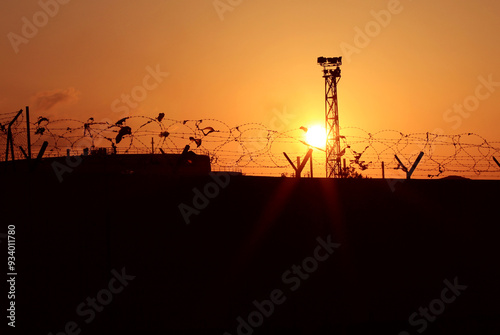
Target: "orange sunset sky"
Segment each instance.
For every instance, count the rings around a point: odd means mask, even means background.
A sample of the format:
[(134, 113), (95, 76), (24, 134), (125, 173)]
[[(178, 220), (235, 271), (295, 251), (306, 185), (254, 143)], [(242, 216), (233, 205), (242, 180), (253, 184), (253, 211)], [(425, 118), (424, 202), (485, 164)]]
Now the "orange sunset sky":
[[(139, 115), (157, 116), (160, 111), (173, 120), (212, 118), (234, 125), (258, 121), (271, 128), (287, 129), (324, 122), (324, 82), (321, 69), (316, 62), (318, 56), (343, 56), (342, 78), (339, 84), (339, 111), (341, 127), (358, 127), (374, 132), (385, 129), (394, 129), (405, 133), (438, 131), (445, 134), (476, 132), (491, 141), (499, 140), (497, 126), (500, 122), (500, 47), (497, 36), (500, 32), (500, 2), (492, 0), (467, 1), (389, 0), (365, 1), (358, 0), (316, 1), (211, 0), (171, 1), (162, 0), (130, 1), (27, 0), (23, 1), (3, 1), (0, 6), (2, 15), (0, 112), (11, 112), (29, 105), (34, 115), (85, 120), (90, 117), (117, 120), (122, 116)], [(285, 114), (289, 116), (283, 121), (277, 116)]]

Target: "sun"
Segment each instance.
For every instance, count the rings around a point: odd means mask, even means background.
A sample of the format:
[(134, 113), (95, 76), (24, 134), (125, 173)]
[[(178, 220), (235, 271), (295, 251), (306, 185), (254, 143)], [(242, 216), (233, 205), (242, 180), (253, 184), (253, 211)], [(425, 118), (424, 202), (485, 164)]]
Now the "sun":
[(326, 131), (324, 127), (320, 125), (314, 125), (309, 127), (305, 135), (306, 139), (306, 143), (312, 146), (320, 148), (325, 148), (326, 144)]

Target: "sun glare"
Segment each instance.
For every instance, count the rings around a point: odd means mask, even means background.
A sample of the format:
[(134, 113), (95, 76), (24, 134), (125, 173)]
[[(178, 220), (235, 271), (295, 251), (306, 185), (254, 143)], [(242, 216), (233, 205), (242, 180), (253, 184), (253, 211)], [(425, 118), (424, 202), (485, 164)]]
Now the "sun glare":
[(306, 143), (307, 143), (312, 146), (320, 148), (325, 148), (326, 142), (326, 131), (324, 127), (320, 125), (314, 125), (309, 127), (305, 135), (306, 137)]

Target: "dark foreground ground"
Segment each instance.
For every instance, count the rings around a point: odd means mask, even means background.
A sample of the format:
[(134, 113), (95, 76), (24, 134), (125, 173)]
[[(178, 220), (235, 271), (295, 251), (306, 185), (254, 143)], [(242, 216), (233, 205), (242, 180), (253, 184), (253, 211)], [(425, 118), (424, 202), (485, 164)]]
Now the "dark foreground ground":
[[(227, 182), (222, 175), (216, 188), (212, 177), (171, 178), (135, 175), (69, 175), (61, 184), (53, 176), (4, 174), (0, 178), (2, 219), (0, 241), (3, 284), (1, 294), (2, 328), (10, 331), (8, 315), (7, 256), (7, 226), (15, 223), (15, 307), (15, 330), (24, 334), (262, 334), (500, 334), (500, 272), (499, 181), (444, 180), (418, 181), (294, 179), (231, 176)], [(185, 211), (196, 210), (186, 223), (179, 209), (179, 204)], [(195, 192), (193, 188), (212, 197), (205, 201)]]

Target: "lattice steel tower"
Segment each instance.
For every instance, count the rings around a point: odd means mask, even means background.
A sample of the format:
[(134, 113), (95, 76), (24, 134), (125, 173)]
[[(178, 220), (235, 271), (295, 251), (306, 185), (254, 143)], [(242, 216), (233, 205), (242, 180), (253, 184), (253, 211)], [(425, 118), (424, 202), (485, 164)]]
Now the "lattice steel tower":
[(323, 78), (325, 78), (325, 126), (327, 134), (326, 141), (326, 178), (339, 178), (343, 177), (341, 162), (342, 153), (340, 147), (339, 119), (338, 112), (337, 85), (341, 76), (341, 71), (339, 66), (342, 64), (342, 57), (318, 57), (317, 61), (323, 68)]

